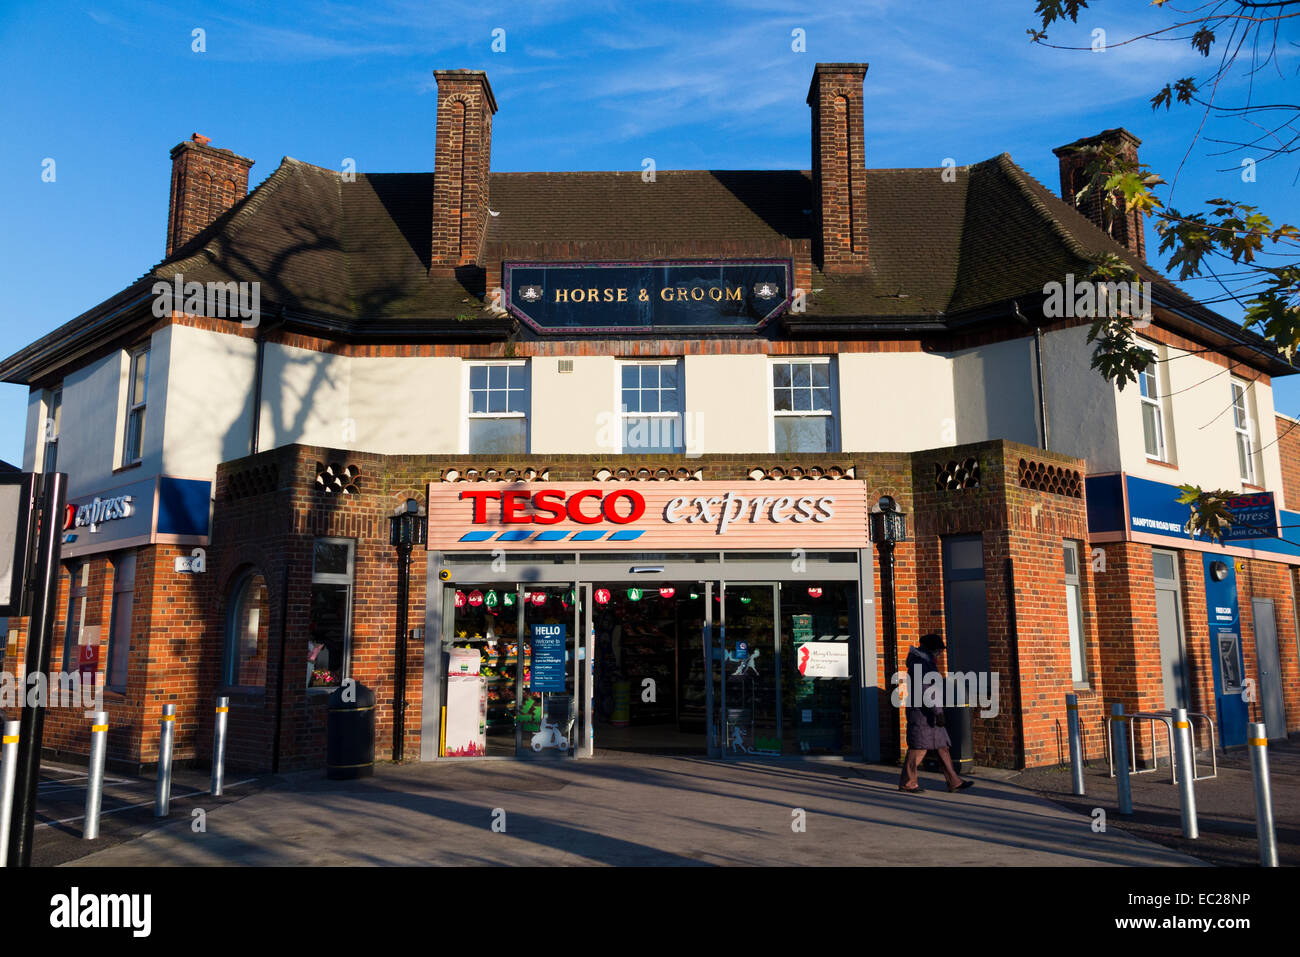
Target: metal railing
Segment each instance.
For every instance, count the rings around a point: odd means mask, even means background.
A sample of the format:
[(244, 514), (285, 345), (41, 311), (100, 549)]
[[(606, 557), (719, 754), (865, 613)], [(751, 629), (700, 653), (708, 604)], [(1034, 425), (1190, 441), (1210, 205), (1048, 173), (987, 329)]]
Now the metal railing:
[[(1178, 784), (1174, 742), (1174, 716), (1172, 710), (1145, 712), (1141, 711), (1125, 714), (1129, 727), (1129, 744), (1128, 755), (1131, 762), (1130, 775), (1159, 771), (1159, 750), (1156, 746), (1158, 739), (1155, 732), (1155, 722), (1160, 721), (1166, 728), (1167, 751), (1172, 784)], [(1203, 719), (1209, 728), (1209, 751), (1212, 769), (1210, 774), (1202, 775), (1197, 772), (1196, 750), (1194, 734), (1191, 755), (1193, 781), (1217, 777), (1217, 730), (1212, 717), (1206, 713), (1188, 711), (1188, 720)], [(1150, 722), (1152, 742), (1152, 767), (1137, 769), (1136, 730), (1139, 721)], [(1106, 716), (1107, 728), (1107, 753), (1109, 777), (1115, 777), (1114, 753), (1111, 744), (1112, 737), (1110, 725), (1116, 716)]]

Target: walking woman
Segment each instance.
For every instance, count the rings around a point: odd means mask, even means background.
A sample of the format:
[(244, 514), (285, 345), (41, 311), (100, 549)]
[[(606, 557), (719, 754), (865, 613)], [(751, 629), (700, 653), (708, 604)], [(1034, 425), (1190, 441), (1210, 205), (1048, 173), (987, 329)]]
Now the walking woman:
[(937, 751), (949, 792), (965, 790), (975, 782), (962, 779), (955, 770), (950, 754), (951, 742), (945, 726), (943, 707), (925, 707), (922, 693), (930, 674), (942, 675), (935, 660), (945, 645), (940, 635), (932, 633), (921, 637), (918, 647), (911, 648), (906, 660), (906, 670), (909, 689), (907, 715), (907, 753), (900, 778), (899, 789), (908, 793), (917, 793), (924, 790), (917, 782), (918, 765), (929, 750)]

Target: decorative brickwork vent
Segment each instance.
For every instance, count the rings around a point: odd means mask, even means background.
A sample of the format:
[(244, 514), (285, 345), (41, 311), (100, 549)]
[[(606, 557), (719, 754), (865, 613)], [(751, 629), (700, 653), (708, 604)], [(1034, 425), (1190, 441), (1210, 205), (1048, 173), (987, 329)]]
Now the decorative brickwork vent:
[(937, 491), (951, 491), (980, 488), (980, 468), (978, 458), (968, 458), (959, 462), (951, 460), (945, 463), (935, 463), (935, 486)]
[(597, 481), (605, 482), (612, 481), (618, 482), (633, 481), (678, 481), (701, 480), (703, 476), (703, 470), (680, 467), (673, 469), (662, 467), (652, 469), (647, 467), (635, 468), (620, 467), (616, 469), (600, 468), (593, 471), (593, 478)]
[(490, 468), (482, 470), (471, 468), (462, 472), (457, 469), (444, 470), (441, 481), (448, 482), (486, 482), (549, 481), (549, 470), (539, 470), (530, 467), (525, 469), (508, 468), (504, 469)]
[(279, 467), (273, 463), (269, 463), (228, 475), (226, 479), (227, 496), (228, 500), (238, 500), (275, 491), (279, 483)]
[(1020, 487), (1075, 498), (1082, 498), (1082, 480), (1079, 472), (1075, 470), (1021, 459), (1018, 466), (1019, 480)]
[(794, 467), (788, 469), (781, 467), (751, 469), (747, 476), (752, 480), (794, 480), (851, 479), (855, 478), (855, 467), (842, 468), (834, 466), (826, 468), (813, 466), (808, 468)]
[(325, 464), (317, 462), (316, 486), (327, 495), (354, 495), (359, 494), (358, 481), (361, 470), (358, 466), (352, 465), (343, 466), (338, 463)]

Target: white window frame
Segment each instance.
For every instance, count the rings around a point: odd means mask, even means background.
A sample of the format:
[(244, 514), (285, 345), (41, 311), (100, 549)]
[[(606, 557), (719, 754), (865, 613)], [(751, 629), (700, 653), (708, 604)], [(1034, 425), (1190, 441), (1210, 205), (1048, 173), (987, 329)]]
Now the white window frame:
[[(469, 424), (472, 419), (495, 419), (522, 418), (525, 423), (525, 453), (529, 453), (531, 449), (532, 371), (526, 358), (515, 360), (503, 360), (463, 361), (462, 366), (462, 384), (461, 393), (464, 403), (464, 414), (461, 419), (460, 436), (460, 448), (462, 454), (472, 454), (469, 445)], [(489, 413), (476, 413), (472, 411), (473, 405), (470, 387), (471, 370), (477, 367), (493, 367), (491, 366), (521, 367), (525, 370), (524, 399), (527, 409), (523, 412)]]
[(61, 415), (63, 388), (61, 384), (45, 391), (44, 402), (44, 414), (41, 425), (42, 455), (41, 473), (47, 473), (57, 471), (58, 446), (61, 429)]
[[(1066, 607), (1069, 625), (1067, 632), (1069, 637), (1073, 683), (1077, 686), (1087, 684), (1089, 680), (1087, 653), (1088, 644), (1085, 632), (1083, 615), (1082, 550), (1078, 542), (1070, 540), (1063, 540), (1063, 561)], [(1072, 575), (1065, 564), (1065, 553), (1073, 554), (1075, 571)], [(1073, 600), (1071, 600), (1071, 587), (1073, 587)]]
[[(1140, 410), (1144, 411), (1147, 406), (1154, 410), (1156, 433), (1157, 452), (1153, 454), (1146, 446), (1144, 421), (1139, 423), (1142, 428), (1145, 454), (1147, 458), (1169, 464), (1167, 428), (1164, 414), (1163, 387), (1160, 381), (1160, 366), (1157, 359), (1148, 364), (1147, 368), (1139, 372), (1139, 384)], [(1147, 395), (1148, 387), (1146, 383), (1150, 383), (1154, 387), (1155, 395)]]
[[(617, 454), (638, 454), (641, 450), (627, 450), (624, 446), (624, 431), (625, 420), (631, 418), (678, 419), (680, 424), (681, 448), (676, 450), (671, 454), (684, 454), (686, 449), (685, 422), (685, 375), (684, 362), (679, 358), (643, 359), (620, 359), (615, 361), (614, 402), (617, 423), (615, 440)], [(623, 406), (622, 370), (627, 366), (650, 366), (648, 365), (674, 366), (678, 372), (677, 389), (678, 412), (665, 412), (651, 413), (626, 411)]]
[[(1232, 377), (1229, 383), (1233, 400), (1233, 426), (1239, 467), (1242, 463), (1243, 457), (1242, 453), (1244, 444), (1244, 459), (1245, 469), (1241, 477), (1242, 484), (1258, 486), (1256, 462), (1255, 423), (1251, 412), (1249, 391), (1250, 383)], [(1244, 423), (1238, 422), (1238, 410)]]
[[(793, 356), (769, 356), (767, 375), (768, 437), (768, 452), (775, 454), (775, 426), (777, 417), (800, 417), (805, 418), (830, 416), (831, 420), (831, 447), (827, 453), (837, 453), (840, 449), (841, 431), (837, 369), (838, 365), (832, 356)], [(803, 363), (813, 365), (826, 365), (828, 369), (828, 384), (830, 395), (830, 410), (793, 411), (778, 411), (775, 407), (775, 380), (774, 371), (776, 364)], [(781, 453), (786, 454), (818, 454), (814, 453)]]
[[(121, 450), (121, 467), (136, 465), (142, 461), (144, 449), (144, 427), (147, 422), (147, 405), (150, 368), (149, 370), (151, 345), (147, 343), (129, 351), (128, 356), (125, 412)], [(135, 395), (135, 389), (137, 362), (144, 356), (145, 367), (143, 395), (139, 396)], [(131, 447), (132, 433), (132, 421), (138, 411), (141, 423), (138, 434), (139, 444), (139, 454), (133, 456)]]

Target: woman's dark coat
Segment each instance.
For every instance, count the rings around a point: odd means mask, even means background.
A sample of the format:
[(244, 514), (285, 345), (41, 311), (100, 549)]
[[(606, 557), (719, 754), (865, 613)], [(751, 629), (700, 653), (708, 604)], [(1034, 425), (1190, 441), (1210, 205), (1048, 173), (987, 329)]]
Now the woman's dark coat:
[[(942, 718), (942, 708), (918, 707), (907, 707), (907, 745), (908, 749), (929, 750), (951, 747), (951, 741), (945, 728), (938, 723)], [(921, 704), (925, 687), (926, 676), (932, 673), (940, 674), (932, 657), (917, 648), (911, 648), (905, 663), (909, 693), (909, 700)], [(919, 665), (921, 682), (916, 682)]]

